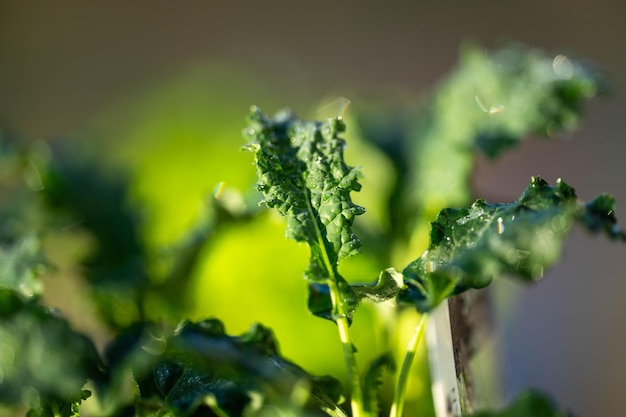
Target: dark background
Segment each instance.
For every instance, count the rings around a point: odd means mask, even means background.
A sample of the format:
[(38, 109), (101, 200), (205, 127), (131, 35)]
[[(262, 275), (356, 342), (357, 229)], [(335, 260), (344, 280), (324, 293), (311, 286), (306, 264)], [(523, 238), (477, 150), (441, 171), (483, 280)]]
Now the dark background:
[[(251, 75), (268, 91), (291, 100), (296, 108), (333, 95), (346, 95), (358, 104), (359, 96), (391, 92), (415, 98), (428, 91), (455, 64), (462, 42), (472, 41), (489, 48), (513, 41), (596, 62), (610, 76), (614, 94), (591, 102), (582, 128), (570, 142), (525, 142), (520, 149), (495, 163), (480, 160), (474, 183), (477, 193), (491, 200), (513, 200), (532, 175), (541, 175), (552, 183), (558, 176), (575, 186), (581, 199), (589, 199), (602, 190), (615, 194), (619, 204), (617, 216), (625, 220), (626, 189), (624, 185), (626, 146), (622, 136), (626, 103), (626, 2), (619, 0), (583, 1), (482, 1), (396, 2), (350, 1), (171, 1), (0, 1), (0, 119), (25, 136), (50, 139), (87, 129), (105, 128), (106, 115), (123, 103), (161, 83), (207, 65), (234, 68)], [(582, 416), (617, 416), (623, 414), (623, 388), (626, 384), (626, 334), (624, 330), (626, 274), (623, 264), (624, 248), (577, 232), (565, 247), (564, 262), (548, 273), (546, 281), (527, 290), (516, 290), (520, 301), (503, 328), (504, 378), (509, 395), (529, 385), (550, 391), (560, 403)], [(267, 97), (250, 94), (239, 102), (263, 104)]]

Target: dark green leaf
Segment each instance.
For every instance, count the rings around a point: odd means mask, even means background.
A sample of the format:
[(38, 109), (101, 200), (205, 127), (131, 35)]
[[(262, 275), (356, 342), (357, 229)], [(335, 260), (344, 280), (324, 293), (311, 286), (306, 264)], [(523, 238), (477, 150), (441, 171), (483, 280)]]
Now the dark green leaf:
[(489, 285), (495, 276), (509, 273), (530, 281), (539, 280), (543, 275), (544, 269), (554, 263), (559, 256), (563, 240), (574, 223), (578, 221), (592, 230), (605, 230), (610, 237), (624, 239), (624, 233), (616, 226), (614, 214), (614, 202), (609, 196), (602, 196), (586, 205), (578, 202), (574, 189), (559, 179), (554, 187), (535, 176), (518, 201), (507, 204), (489, 204), (479, 199), (468, 209), (443, 209), (431, 227), (431, 241), (427, 251), (404, 269), (405, 287), (399, 294), (399, 300), (414, 303), (421, 312), (428, 312), (447, 297), (458, 294), (470, 288), (481, 288)]
[(87, 337), (72, 330), (67, 322), (52, 311), (42, 307), (11, 290), (0, 289), (0, 349), (0, 372), (3, 376), (2, 387), (0, 391), (0, 402), (7, 404), (21, 404), (24, 400), (36, 415), (47, 415), (53, 411), (53, 415), (72, 416), (81, 400), (87, 398), (89, 392), (81, 390), (87, 380), (100, 381), (104, 376), (100, 359), (94, 346)]
[(132, 376), (132, 370), (140, 374), (154, 365), (154, 354), (161, 354), (165, 349), (165, 340), (162, 329), (152, 323), (135, 323), (121, 331), (106, 347), (104, 353), (104, 360), (107, 367), (107, 378), (100, 384), (96, 385), (100, 400), (110, 408), (122, 410), (130, 403), (134, 402), (135, 393), (129, 391), (128, 387), (133, 385)]
[(364, 409), (372, 415), (378, 415), (380, 411), (379, 407), (380, 395), (380, 388), (382, 384), (383, 373), (386, 371), (395, 371), (395, 363), (392, 354), (388, 352), (374, 359), (365, 374), (363, 380)]
[(234, 416), (239, 416), (249, 412), (253, 413), (269, 405), (283, 409), (302, 409), (303, 415), (322, 415), (322, 410), (338, 416), (344, 415), (337, 404), (342, 398), (339, 382), (332, 377), (313, 377), (299, 367), (280, 356), (277, 343), (270, 329), (258, 324), (253, 325), (249, 331), (240, 336), (228, 336), (221, 321), (213, 319), (199, 322), (184, 322), (167, 341), (165, 352), (152, 355), (152, 367), (135, 370), (135, 377), (138, 382), (142, 399), (154, 406), (156, 400), (177, 416), (188, 416), (202, 410)]
[(65, 226), (70, 225), (86, 229), (94, 238), (96, 242), (95, 248), (84, 261), (87, 278), (101, 315), (111, 327), (120, 328), (142, 319), (142, 310), (141, 299), (150, 283), (145, 262), (146, 250), (139, 234), (140, 223), (138, 214), (128, 206), (128, 185), (124, 177), (118, 174), (114, 175), (95, 168), (93, 161), (84, 161), (72, 155), (67, 150), (56, 155), (44, 179), (46, 200), (49, 208), (65, 221)]
[(549, 397), (541, 393), (535, 392), (528, 392), (518, 396), (512, 404), (507, 409), (497, 412), (489, 412), (483, 411), (471, 415), (471, 417), (572, 417), (572, 415), (556, 407)]
[(617, 224), (617, 220), (615, 214), (615, 199), (610, 195), (606, 194), (602, 194), (590, 202), (585, 205), (585, 210), (581, 220), (588, 229), (594, 232), (604, 231), (608, 236), (619, 239), (626, 240), (626, 235)]
[(28, 410), (27, 417), (76, 417), (80, 416), (80, 405), (82, 401), (87, 399), (91, 396), (91, 392), (87, 390), (82, 390), (62, 401), (54, 400), (47, 400), (45, 399), (41, 401), (41, 408)]
[[(264, 203), (287, 217), (286, 235), (294, 240), (308, 243), (311, 253), (310, 262), (306, 272), (306, 278), (317, 284), (325, 285), (330, 280), (335, 281), (342, 292), (342, 298), (349, 299), (355, 297), (338, 271), (338, 261), (357, 252), (361, 241), (352, 233), (352, 226), (355, 216), (362, 214), (364, 209), (354, 204), (350, 196), (351, 191), (360, 191), (359, 169), (347, 166), (343, 157), (344, 141), (338, 135), (346, 129), (341, 118), (330, 119), (326, 122), (301, 122), (292, 113), (281, 113), (273, 118), (266, 117), (258, 108), (253, 108), (246, 133), (250, 140), (249, 149), (254, 150), (258, 176), (258, 187), (264, 196)], [(327, 317), (333, 312), (326, 311), (320, 315)], [(313, 309), (314, 314), (320, 314), (319, 310)]]

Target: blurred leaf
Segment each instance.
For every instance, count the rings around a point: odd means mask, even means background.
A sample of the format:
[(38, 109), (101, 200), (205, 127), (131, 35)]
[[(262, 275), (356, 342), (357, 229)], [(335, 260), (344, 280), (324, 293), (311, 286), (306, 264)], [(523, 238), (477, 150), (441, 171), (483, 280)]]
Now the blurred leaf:
[(364, 375), (363, 381), (364, 405), (364, 409), (372, 415), (379, 415), (380, 411), (380, 391), (382, 383), (382, 378), (385, 371), (395, 371), (395, 363), (392, 354), (388, 352), (381, 355), (374, 360), (372, 362)]
[(306, 415), (326, 415), (322, 411), (338, 416), (345, 416), (337, 404), (342, 398), (339, 382), (329, 377), (312, 377), (301, 368), (281, 357), (271, 330), (259, 324), (253, 325), (248, 332), (238, 337), (226, 335), (223, 323), (215, 319), (194, 322), (183, 322), (172, 337), (168, 338), (165, 351), (153, 355), (153, 365), (148, 369), (135, 370), (135, 377), (138, 382), (142, 399), (151, 406), (155, 406), (154, 400), (161, 403), (164, 411), (169, 409), (175, 416), (188, 416), (206, 410), (218, 410), (230, 416), (240, 416), (246, 413), (261, 413), (270, 405), (281, 409), (300, 410)]
[(109, 325), (117, 329), (142, 318), (142, 306), (141, 300), (150, 283), (145, 263), (146, 256), (144, 246), (139, 236), (139, 218), (136, 212), (130, 208), (128, 200), (127, 182), (120, 176), (115, 176), (98, 169), (93, 161), (83, 161), (66, 153), (59, 152), (53, 161), (45, 178), (45, 196), (50, 209), (62, 214), (70, 226), (79, 226), (89, 231), (96, 240), (96, 247), (84, 262), (87, 279), (94, 294), (100, 313)]
[(0, 393), (0, 402), (7, 404), (23, 404), (32, 409), (32, 415), (59, 415), (68, 417), (74, 415), (77, 404), (89, 394), (81, 389), (87, 380), (101, 381), (104, 376), (102, 363), (92, 342), (85, 336), (72, 330), (67, 322), (51, 311), (23, 298), (12, 290), (0, 289), (0, 373), (3, 377)]
[[(353, 304), (354, 295), (337, 268), (340, 260), (358, 252), (360, 241), (352, 232), (352, 226), (355, 216), (363, 213), (364, 209), (354, 204), (350, 197), (350, 192), (360, 190), (359, 171), (346, 165), (343, 158), (344, 141), (337, 136), (346, 129), (340, 117), (323, 123), (318, 122), (308, 123), (299, 121), (291, 113), (281, 113), (272, 119), (266, 116), (258, 108), (253, 108), (250, 117), (250, 123), (246, 133), (251, 140), (249, 148), (254, 151), (259, 181), (257, 186), (264, 196), (264, 203), (287, 217), (286, 236), (295, 240), (308, 243), (311, 251), (310, 261), (305, 276), (316, 285), (324, 285), (330, 280), (335, 280), (341, 292), (342, 302), (347, 306)], [(329, 317), (328, 312), (324, 313), (313, 305), (311, 311), (324, 317)]]
[(507, 409), (497, 412), (490, 412), (484, 411), (473, 414), (471, 417), (573, 417), (570, 413), (557, 409), (552, 400), (544, 394), (530, 391), (519, 395)]
[(179, 241), (160, 250), (157, 256), (151, 257), (149, 264), (159, 266), (158, 270), (153, 269), (153, 281), (156, 281), (150, 290), (152, 298), (158, 297), (158, 307), (161, 312), (166, 308), (174, 310), (168, 315), (174, 317), (180, 317), (180, 313), (189, 311), (190, 300), (185, 297), (171, 297), (172, 292), (179, 292), (184, 294), (188, 292), (195, 269), (202, 260), (202, 255), (208, 251), (212, 241), (219, 231), (234, 224), (247, 224), (253, 220), (261, 210), (258, 204), (258, 199), (251, 201), (257, 194), (245, 196), (235, 190), (229, 189), (223, 190), (223, 184), (218, 184), (218, 190), (207, 200), (207, 210), (196, 223)]
[(41, 250), (39, 239), (33, 236), (25, 236), (20, 240), (8, 245), (0, 246), (0, 288), (7, 288), (18, 292), (27, 297), (38, 296), (43, 290), (43, 285), (39, 276), (46, 268), (48, 264), (43, 257)]
[(548, 137), (572, 131), (578, 127), (584, 101), (600, 92), (606, 92), (605, 81), (592, 69), (563, 55), (549, 56), (536, 50), (518, 47), (509, 47), (495, 52), (489, 56), (475, 49), (466, 52), (462, 64), (469, 77), (474, 80), (473, 85), (475, 92), (474, 98), (477, 108), (487, 116), (481, 123), (475, 125), (477, 129), (474, 138), (475, 147), (488, 157), (493, 158), (517, 144), (527, 133), (533, 133)]
[(608, 235), (615, 238), (620, 238), (624, 239), (625, 235), (617, 224), (617, 220), (615, 214), (615, 200), (613, 196), (606, 194), (602, 194), (593, 200), (585, 205), (585, 210), (581, 220), (585, 227), (594, 232), (599, 232), (603, 231)]
[(42, 401), (42, 405), (40, 410), (31, 409), (27, 414), (27, 417), (76, 417), (80, 416), (80, 410), (79, 408), (82, 401), (87, 399), (91, 396), (91, 392), (87, 390), (83, 390), (66, 399), (62, 404), (56, 401)]
[(502, 274), (511, 273), (526, 280), (533, 281), (541, 278), (545, 267), (552, 265), (558, 259), (563, 241), (576, 220), (592, 230), (603, 229), (609, 237), (626, 240), (626, 236), (615, 224), (613, 200), (603, 195), (586, 206), (578, 202), (573, 188), (559, 180), (554, 188), (538, 177), (533, 177), (531, 183), (516, 202), (505, 204), (489, 204), (479, 199), (468, 209), (443, 209), (431, 227), (431, 240), (428, 250), (419, 258), (407, 266), (403, 272), (406, 287), (399, 294), (399, 300), (415, 304), (420, 312), (430, 311), (447, 297), (459, 294), (470, 288), (481, 288), (489, 285), (493, 278)]
[(573, 131), (579, 124), (584, 101), (606, 90), (605, 80), (591, 68), (561, 55), (549, 56), (537, 50), (520, 46), (512, 46), (489, 53), (477, 47), (465, 48), (459, 66), (436, 90), (427, 114), (421, 116), (404, 153), (410, 159), (405, 165), (409, 167), (406, 188), (402, 190), (404, 215), (429, 222), (442, 207), (453, 207), (467, 204), (470, 197), (469, 178), (475, 163), (471, 150), (475, 149), (493, 159), (513, 147), (531, 133), (550, 138)]

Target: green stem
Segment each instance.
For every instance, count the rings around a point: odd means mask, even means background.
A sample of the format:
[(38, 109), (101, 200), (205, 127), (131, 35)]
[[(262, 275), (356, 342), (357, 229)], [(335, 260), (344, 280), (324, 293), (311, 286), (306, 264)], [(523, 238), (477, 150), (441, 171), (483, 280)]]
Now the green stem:
[(351, 408), (353, 417), (364, 417), (365, 415), (363, 408), (363, 395), (359, 373), (349, 330), (349, 325), (346, 312), (344, 307), (336, 281), (331, 279), (328, 283), (331, 300), (333, 306), (336, 311), (336, 315), (335, 319), (338, 329), (340, 338), (342, 345), (349, 379), (351, 386)]
[[(350, 336), (347, 312), (344, 305), (338, 285), (338, 278), (336, 274), (327, 249), (326, 242), (320, 229), (320, 225), (316, 222), (314, 223), (317, 239), (321, 252), (323, 261), (328, 274), (328, 284), (332, 306), (342, 345), (349, 379), (351, 387), (351, 401), (352, 417), (365, 417), (366, 414), (363, 408), (364, 400), (362, 387), (352, 341)], [(306, 200), (308, 210), (312, 218), (316, 218), (316, 214), (309, 199)]]
[(394, 396), (394, 398), (390, 413), (390, 417), (402, 417), (405, 395), (411, 367), (418, 348), (419, 347), (424, 335), (428, 315), (422, 314), (419, 322), (408, 344), (406, 354), (400, 373)]

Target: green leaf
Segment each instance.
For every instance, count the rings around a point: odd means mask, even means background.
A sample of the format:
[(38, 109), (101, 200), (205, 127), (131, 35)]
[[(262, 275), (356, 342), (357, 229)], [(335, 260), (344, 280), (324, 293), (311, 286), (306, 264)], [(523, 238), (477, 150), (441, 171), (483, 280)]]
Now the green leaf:
[[(402, 275), (393, 268), (389, 268), (380, 272), (378, 279), (374, 282), (369, 284), (349, 284), (344, 280), (339, 281), (338, 286), (344, 302), (347, 307), (348, 317), (350, 320), (352, 314), (359, 304), (364, 299), (368, 299), (376, 303), (385, 301), (396, 297), (402, 285)], [(318, 316), (333, 320), (332, 309), (332, 303), (328, 286), (323, 284), (313, 283), (309, 283), (309, 310), (314, 314)]]
[(590, 202), (585, 205), (585, 210), (581, 220), (585, 226), (587, 228), (591, 231), (596, 232), (604, 231), (608, 236), (619, 239), (626, 240), (626, 235), (617, 224), (617, 220), (615, 214), (615, 198), (607, 194), (602, 194)]
[(0, 288), (0, 373), (3, 377), (0, 393), (0, 403), (18, 405), (27, 404), (35, 415), (73, 416), (81, 400), (87, 398), (88, 392), (81, 390), (87, 380), (100, 381), (104, 376), (102, 363), (92, 342), (85, 336), (72, 330), (67, 322), (54, 312), (38, 305), (31, 299), (26, 299), (14, 291)]
[(39, 277), (43, 271), (49, 266), (42, 254), (39, 239), (33, 236), (26, 236), (9, 244), (0, 246), (0, 288), (5, 288), (12, 289), (20, 293), (24, 296), (29, 297), (40, 295), (43, 290), (43, 285)]
[(386, 371), (395, 371), (395, 363), (391, 353), (387, 352), (373, 360), (364, 375), (363, 381), (364, 409), (372, 415), (378, 415), (380, 411), (379, 407), (380, 395), (380, 388), (382, 384), (383, 373)]
[[(176, 317), (177, 322), (180, 317), (180, 313), (188, 310), (189, 300), (185, 297), (171, 297), (172, 292), (188, 293), (193, 283), (194, 271), (202, 260), (203, 255), (214, 241), (214, 237), (223, 229), (234, 224), (246, 224), (254, 220), (261, 209), (258, 205), (258, 194), (251, 189), (249, 195), (244, 196), (236, 191), (219, 184), (214, 194), (207, 201), (207, 209), (190, 229), (179, 241), (169, 245), (158, 252), (156, 256), (151, 256), (150, 263), (158, 265), (160, 273), (156, 274), (158, 283), (151, 286), (150, 291), (150, 296), (158, 301), (159, 317)], [(248, 201), (255, 197), (254, 202)]]
[(139, 386), (141, 398), (152, 407), (159, 403), (164, 411), (170, 410), (175, 416), (189, 416), (208, 408), (213, 412), (234, 416), (257, 412), (271, 406), (284, 410), (298, 410), (307, 415), (318, 415), (321, 410), (337, 417), (345, 415), (337, 404), (343, 400), (340, 383), (332, 377), (313, 377), (298, 366), (281, 357), (276, 341), (271, 330), (259, 324), (253, 325), (249, 331), (239, 336), (226, 335), (223, 324), (215, 318), (198, 322), (183, 322), (172, 336), (167, 339), (165, 351), (152, 354), (152, 365), (147, 368), (135, 369), (135, 377)]
[(580, 62), (561, 55), (549, 55), (537, 50), (519, 45), (515, 45), (489, 52), (477, 46), (463, 49), (458, 67), (438, 87), (427, 112), (422, 112), (421, 121), (414, 131), (405, 151), (408, 180), (407, 190), (402, 191), (406, 202), (400, 206), (410, 217), (429, 220), (443, 207), (453, 207), (467, 204), (470, 200), (469, 178), (474, 166), (471, 150), (477, 150), (490, 158), (495, 158), (516, 146), (529, 135), (551, 138), (574, 131), (580, 123), (584, 102), (607, 89), (605, 80), (596, 71)]
[[(351, 230), (355, 217), (365, 210), (351, 201), (350, 192), (360, 190), (360, 171), (344, 163), (343, 152), (346, 143), (338, 135), (346, 129), (341, 117), (323, 122), (302, 122), (289, 112), (281, 113), (270, 119), (257, 108), (253, 108), (249, 117), (250, 121), (246, 133), (250, 140), (248, 148), (254, 151), (258, 177), (258, 188), (263, 194), (265, 204), (287, 217), (286, 236), (295, 240), (307, 243), (310, 248), (310, 262), (305, 274), (306, 278), (319, 287), (325, 285), (330, 280), (335, 282), (340, 289), (342, 301), (347, 305), (351, 304), (355, 296), (338, 271), (338, 264), (341, 259), (357, 253), (361, 242)], [(313, 313), (328, 317), (333, 312), (324, 310), (321, 305), (312, 307)], [(315, 288), (323, 293), (323, 288)]]
[(393, 268), (387, 268), (381, 272), (376, 282), (369, 284), (355, 284), (351, 286), (355, 294), (357, 303), (364, 299), (368, 299), (377, 303), (391, 299), (395, 297), (402, 286), (402, 282), (403, 276)]
[(471, 415), (471, 417), (572, 417), (571, 414), (557, 408), (549, 397), (541, 393), (531, 391), (519, 395), (511, 405), (506, 409), (501, 411), (495, 412), (482, 411)]
[(108, 324), (114, 328), (121, 328), (143, 318), (141, 301), (150, 283), (146, 262), (146, 248), (140, 237), (140, 217), (128, 204), (128, 184), (125, 178), (117, 173), (113, 174), (94, 168), (96, 162), (69, 155), (69, 150), (65, 149), (56, 154), (44, 179), (44, 193), (49, 210), (64, 221), (64, 227), (68, 224), (86, 229), (96, 241), (95, 250), (91, 251), (84, 261), (89, 287), (93, 294), (99, 311)]
[(87, 399), (91, 396), (91, 392), (88, 390), (82, 390), (60, 402), (57, 400), (42, 400), (41, 408), (37, 409), (32, 409), (27, 413), (27, 417), (76, 417), (80, 416), (80, 406), (81, 402)]
[(443, 209), (432, 224), (429, 249), (404, 269), (405, 285), (397, 297), (400, 301), (414, 303), (422, 313), (431, 310), (447, 297), (459, 294), (470, 288), (481, 288), (489, 285), (494, 277), (504, 274), (512, 274), (529, 282), (542, 278), (545, 268), (553, 264), (559, 257), (563, 240), (576, 221), (593, 231), (603, 230), (611, 238), (625, 240), (625, 234), (617, 227), (614, 215), (614, 201), (608, 196), (601, 196), (587, 204), (579, 203), (573, 188), (560, 180), (552, 187), (539, 177), (533, 177), (531, 183), (517, 201), (506, 204), (488, 204), (483, 199), (477, 200), (469, 209)]

